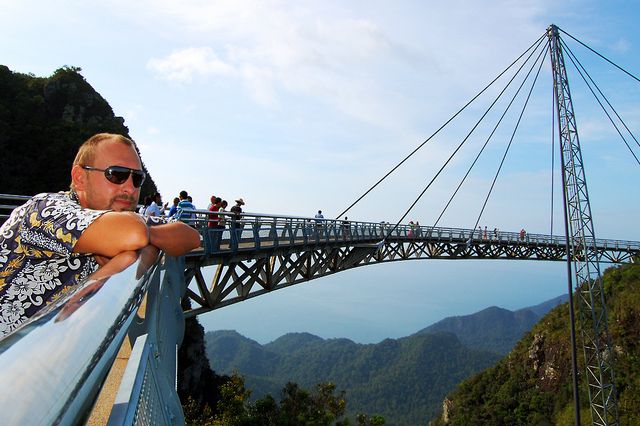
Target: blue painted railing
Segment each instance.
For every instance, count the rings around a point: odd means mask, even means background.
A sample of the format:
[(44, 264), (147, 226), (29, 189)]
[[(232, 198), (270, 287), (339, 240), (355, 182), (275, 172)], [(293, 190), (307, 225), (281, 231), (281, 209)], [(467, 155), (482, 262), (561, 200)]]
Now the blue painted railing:
[[(425, 226), (402, 224), (394, 228), (393, 224), (386, 222), (380, 223), (356, 221), (349, 221), (280, 215), (270, 215), (251, 213), (243, 213), (242, 218), (237, 221), (230, 212), (218, 213), (225, 219), (225, 228), (208, 228), (211, 212), (204, 210), (184, 210), (192, 216), (187, 221), (203, 235), (204, 249), (206, 254), (249, 251), (269, 247), (300, 244), (305, 245), (345, 241), (352, 242), (372, 243), (388, 239), (409, 241), (431, 239), (435, 241), (467, 242), (492, 242), (510, 244), (523, 244), (565, 246), (566, 237), (543, 234), (498, 231), (488, 230)], [(594, 242), (599, 249), (611, 250), (640, 251), (640, 242), (610, 239), (598, 239)]]
[[(125, 339), (129, 339), (133, 348), (109, 417), (109, 425), (151, 424), (184, 424), (184, 418), (176, 390), (176, 368), (177, 348), (182, 340), (184, 323), (180, 300), (185, 290), (184, 279), (184, 259), (159, 256), (156, 248), (148, 247), (141, 252), (137, 261), (120, 273), (105, 279), (87, 281), (73, 294), (42, 311), (14, 332), (0, 340), (0, 387), (3, 391), (0, 397), (0, 425), (48, 425), (53, 424), (72, 425), (85, 423), (115, 358)], [(146, 303), (140, 308), (146, 295)]]

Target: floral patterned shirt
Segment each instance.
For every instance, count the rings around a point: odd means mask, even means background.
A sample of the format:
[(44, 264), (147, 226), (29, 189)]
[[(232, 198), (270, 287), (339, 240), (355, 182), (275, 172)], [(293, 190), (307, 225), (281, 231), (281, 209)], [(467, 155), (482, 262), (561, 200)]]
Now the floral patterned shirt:
[(42, 308), (60, 298), (63, 294), (72, 289), (98, 268), (93, 255), (84, 253), (73, 253), (73, 248), (84, 230), (96, 219), (106, 212), (82, 208), (73, 192), (38, 194), (23, 205), (15, 209), (7, 220), (0, 228), (0, 337), (11, 332)]

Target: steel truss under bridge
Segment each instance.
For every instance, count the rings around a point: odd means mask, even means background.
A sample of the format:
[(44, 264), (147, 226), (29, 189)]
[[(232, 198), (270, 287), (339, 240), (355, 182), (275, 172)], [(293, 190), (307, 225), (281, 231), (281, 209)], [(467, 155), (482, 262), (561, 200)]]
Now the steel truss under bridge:
[[(318, 224), (305, 218), (284, 217), (248, 214), (238, 223), (231, 221), (231, 227), (224, 229), (206, 228), (208, 214), (201, 210), (193, 223), (201, 232), (204, 244), (202, 250), (190, 253), (186, 258), (186, 281), (191, 284), (186, 293), (193, 303), (185, 315), (193, 316), (264, 294), (271, 291), (357, 267), (395, 261), (430, 259), (486, 259), (566, 261), (566, 241), (565, 237), (507, 232), (481, 232), (468, 229), (440, 228), (400, 225), (389, 234), (391, 226), (387, 224), (325, 220)], [(596, 250), (598, 256), (612, 263), (628, 262), (640, 253), (640, 242), (610, 240), (597, 240), (591, 250)], [(209, 267), (214, 272), (208, 281), (203, 270)], [(575, 256), (584, 256), (576, 251)]]

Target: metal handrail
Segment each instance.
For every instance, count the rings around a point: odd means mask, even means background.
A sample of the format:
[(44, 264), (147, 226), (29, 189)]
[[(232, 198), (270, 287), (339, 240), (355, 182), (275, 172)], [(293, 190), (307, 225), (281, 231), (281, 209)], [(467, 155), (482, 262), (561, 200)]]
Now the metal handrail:
[(8, 218), (12, 210), (19, 206), (16, 204), (4, 204), (7, 201), (18, 201), (23, 202), (28, 200), (32, 197), (28, 196), (20, 195), (4, 194), (0, 194), (0, 201), (4, 203), (0, 204), (0, 220), (4, 220), (4, 219)]
[[(214, 212), (196, 209), (183, 211), (192, 214), (191, 218), (184, 220), (197, 228), (205, 237), (218, 234), (217, 240), (226, 239), (228, 244), (223, 246), (218, 251), (235, 251), (243, 249), (237, 243), (241, 241), (245, 243), (252, 241), (259, 245), (275, 239), (275, 244), (281, 243), (284, 236), (288, 236), (288, 242), (302, 241), (306, 243), (310, 241), (333, 241), (344, 240), (347, 235), (349, 240), (362, 241), (382, 240), (386, 238), (411, 240), (416, 239), (431, 239), (457, 241), (529, 244), (562, 246), (566, 245), (566, 237), (562, 236), (541, 234), (504, 231), (485, 231), (462, 228), (420, 226), (405, 224), (398, 225), (394, 230), (392, 224), (360, 221), (347, 221), (336, 219), (318, 219), (310, 217), (302, 217), (256, 213), (242, 213), (242, 219), (236, 220), (233, 212)], [(608, 239), (596, 239), (594, 243), (597, 248), (640, 251), (640, 242), (635, 241)], [(228, 226), (223, 229), (208, 228), (208, 224), (212, 222), (211, 215), (223, 215)], [(235, 242), (231, 229), (239, 224), (243, 229)], [(227, 238), (222, 238), (224, 233)]]
[[(236, 222), (234, 212), (214, 212), (202, 209), (183, 209), (182, 212), (196, 216), (183, 220), (193, 225), (201, 231), (206, 228), (212, 215), (219, 215), (225, 217), (228, 224), (239, 224), (245, 226), (249, 224), (260, 223), (268, 224), (278, 230), (297, 227), (302, 230), (308, 224), (322, 223), (324, 229), (323, 235), (313, 232), (306, 236), (321, 239), (331, 236), (336, 237), (344, 230), (344, 219), (318, 219), (311, 217), (246, 212), (242, 212), (242, 219)], [(406, 224), (399, 224), (388, 237), (393, 238), (422, 238), (426, 236), (459, 240), (490, 241), (513, 243), (518, 241), (527, 243), (565, 245), (567, 237), (544, 234), (528, 233), (523, 240), (518, 232), (512, 232), (498, 231), (496, 236), (492, 230), (487, 230), (486, 237), (484, 231), (465, 228), (418, 226)], [(369, 237), (384, 238), (393, 225), (387, 222), (378, 222), (356, 221), (348, 220), (350, 237), (359, 236), (358, 240), (365, 240)], [(640, 242), (634, 241), (610, 239), (595, 239), (595, 247), (634, 250), (640, 250)], [(24, 201), (32, 197), (19, 195), (0, 194), (0, 199)], [(0, 205), (0, 211), (5, 207), (9, 210), (17, 206)], [(5, 218), (9, 215), (0, 214), (0, 218)], [(215, 233), (221, 231), (209, 231)]]
[[(161, 403), (154, 414), (162, 417), (149, 424), (168, 424), (183, 419), (180, 403), (175, 392), (175, 349), (182, 339), (183, 325), (174, 309), (163, 315), (168, 309), (160, 305), (166, 299), (179, 304), (180, 292), (184, 291), (184, 261), (177, 258), (158, 257), (158, 250), (149, 245), (142, 253), (138, 260), (123, 271), (106, 279), (85, 281), (74, 293), (44, 309), (15, 331), (0, 340), (0, 388), (5, 390), (0, 400), (0, 424), (76, 424), (85, 422), (119, 349), (127, 336), (135, 342), (141, 342), (149, 355), (146, 359), (139, 358), (136, 365), (127, 368), (135, 373), (133, 377), (123, 381), (116, 402), (123, 400), (122, 393), (128, 394), (125, 406), (115, 404), (109, 424), (132, 424), (135, 415), (149, 415), (136, 410), (146, 392), (142, 385), (123, 391), (125, 385), (140, 383), (150, 375), (155, 377), (154, 388)], [(135, 315), (147, 290), (147, 300), (156, 300), (144, 321)], [(157, 335), (168, 329), (173, 331), (165, 343)], [(160, 318), (171, 318), (175, 324), (172, 329)], [(148, 373), (154, 363), (163, 363), (155, 372)], [(161, 297), (162, 291), (179, 293), (170, 297)]]

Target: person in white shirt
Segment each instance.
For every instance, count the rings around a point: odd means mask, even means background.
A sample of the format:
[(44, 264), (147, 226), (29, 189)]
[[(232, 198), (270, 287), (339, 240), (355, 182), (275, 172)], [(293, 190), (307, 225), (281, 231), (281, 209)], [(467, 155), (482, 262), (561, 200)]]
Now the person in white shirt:
[(166, 204), (163, 208), (162, 203), (161, 193), (156, 193), (154, 196), (154, 200), (145, 211), (145, 216), (162, 216), (164, 208), (166, 208)]

